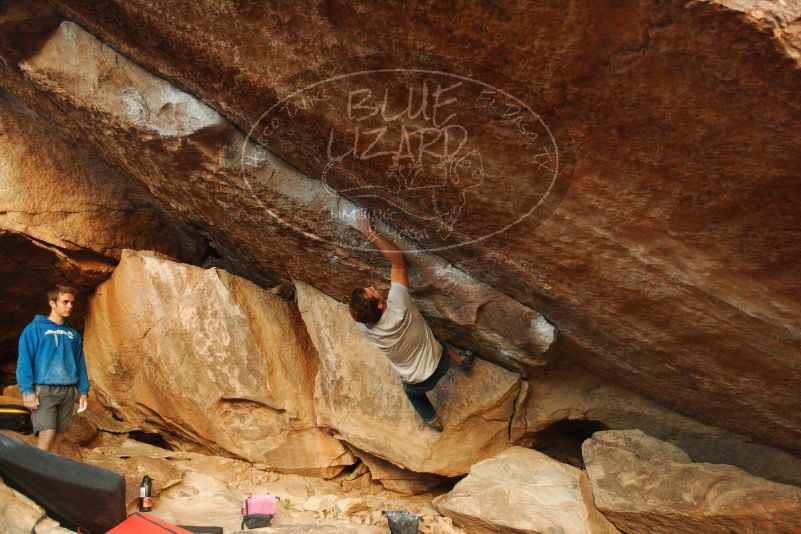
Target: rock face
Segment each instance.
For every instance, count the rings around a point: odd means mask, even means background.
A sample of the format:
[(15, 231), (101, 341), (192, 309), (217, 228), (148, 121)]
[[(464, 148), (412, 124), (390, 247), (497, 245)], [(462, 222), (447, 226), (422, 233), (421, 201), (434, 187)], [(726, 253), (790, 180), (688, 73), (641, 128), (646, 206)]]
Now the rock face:
[(85, 344), (90, 380), (100, 401), (126, 422), (136, 424), (148, 432), (161, 432), (165, 439), (261, 463), (281, 471), (333, 476), (354, 460), (340, 443), (316, 427), (312, 395), (317, 367), (313, 349), (295, 306), (247, 281), (217, 269), (206, 270), (169, 261), (151, 253), (125, 252), (111, 279), (100, 286), (92, 300), (86, 323)]
[(748, 532), (781, 533), (801, 531), (801, 489), (760, 479), (731, 466), (710, 464), (695, 464), (681, 449), (638, 431), (606, 431), (597, 433), (582, 446), (596, 506), (621, 530), (628, 533), (658, 534), (707, 532), (712, 533)]
[(119, 473), (125, 478), (125, 501), (128, 506), (135, 505), (139, 496), (139, 490), (142, 479), (146, 474), (153, 479), (152, 494), (154, 498), (158, 498), (163, 491), (181, 482), (183, 473), (172, 464), (170, 460), (152, 452), (147, 456), (138, 451), (144, 449), (159, 450), (155, 447), (149, 447), (140, 443), (132, 444), (130, 440), (119, 447), (95, 447), (82, 453), (82, 461), (100, 467)]
[[(589, 431), (599, 426), (615, 430), (638, 429), (652, 436), (676, 445), (692, 457), (693, 461), (703, 463), (730, 464), (756, 476), (778, 482), (801, 486), (801, 460), (783, 450), (754, 442), (746, 436), (705, 425), (670, 410), (642, 396), (612, 384), (576, 365), (552, 369), (530, 381), (525, 406), (519, 413), (521, 419), (516, 422), (524, 427), (523, 443), (538, 449), (549, 444), (543, 442), (551, 429), (562, 427), (579, 427), (586, 422)], [(588, 436), (575, 436), (581, 441), (575, 442), (576, 454), (580, 457), (581, 442)]]
[(491, 456), (510, 445), (510, 423), (521, 386), (520, 376), (478, 359), (468, 375), (453, 367), (428, 396), (444, 423), (445, 431), (441, 434), (427, 427), (414, 410), (403, 392), (399, 378), (383, 355), (361, 335), (345, 304), (340, 303), (302, 282), (297, 282), (298, 306), (321, 360), (315, 387), (315, 399), (318, 424), (335, 430), (336, 434), (354, 446), (409, 470), (451, 476), (463, 475), (473, 463)]
[(48, 121), (7, 95), (0, 98), (0, 122), (2, 129), (0, 142), (0, 228), (27, 235), (34, 240), (56, 247), (67, 252), (118, 260), (123, 248), (156, 250), (184, 262), (197, 261), (201, 252), (199, 239), (158, 205), (145, 189), (136, 181), (121, 175), (97, 156), (63, 135)]
[[(73, 136), (96, 144), (101, 155), (137, 178), (178, 215), (218, 236), (217, 247), (243, 275), (271, 286), (280, 278), (287, 282), (286, 271), (313, 282), (322, 289), (340, 296), (378, 276), (385, 276), (380, 254), (373, 249), (369, 254), (347, 254), (341, 246), (365, 248), (343, 217), (324, 217), (327, 212), (350, 213), (357, 207), (331, 190), (329, 186), (305, 176), (250, 140), (224, 117), (196, 97), (173, 86), (124, 57), (75, 24), (67, 20), (44, 42), (36, 55), (23, 60), (9, 78), (49, 96), (44, 100), (29, 95), (29, 103), (49, 114)], [(488, 358), (522, 371), (546, 362), (544, 355), (555, 338), (555, 329), (538, 312), (464, 273), (439, 257), (425, 255), (415, 261), (414, 275), (427, 301), (425, 311), (435, 319), (434, 326), (450, 335), (470, 339), (470, 344)], [(57, 109), (65, 107), (83, 118), (79, 121), (59, 121)], [(297, 251), (310, 251), (309, 242), (319, 247), (312, 260)], [(514, 324), (494, 320), (501, 316), (515, 316)], [(64, 57), (77, 58), (68, 63)]]
[(504, 532), (519, 534), (547, 534), (560, 532), (574, 534), (615, 534), (620, 532), (595, 509), (587, 475), (579, 469), (560, 463), (536, 451), (520, 447), (512, 447), (492, 458), (473, 465), (468, 476), (458, 483), (451, 492), (436, 499), (435, 503), (441, 513), (453, 519), (455, 524), (466, 531), (478, 534)]
[[(471, 248), (445, 250), (440, 253), (457, 269), (550, 318), (586, 367), (682, 412), (774, 444), (799, 449), (799, 293), (799, 136), (799, 8), (791, 3), (726, 1), (676, 2), (639, 1), (613, 6), (593, 4), (576, 11), (573, 3), (450, 6), (435, 10), (422, 7), (333, 2), (294, 4), (278, 14), (249, 5), (186, 1), (157, 4), (147, 0), (96, 2), (53, 1), (64, 14), (12, 3), (6, 17), (8, 70), (31, 57), (66, 16), (141, 65), (191, 91), (246, 132), (269, 106), (296, 86), (283, 80), (307, 66), (375, 50), (419, 50), (472, 61), (525, 83), (556, 108), (574, 141), (575, 169), (568, 194), (546, 222), (537, 228), (524, 224)], [(286, 245), (270, 249), (264, 240), (248, 239), (208, 197), (260, 228), (267, 217), (238, 191), (222, 196), (213, 180), (177, 181), (172, 190), (150, 178), (152, 189), (215, 233), (243, 245), (232, 249), (263, 276), (280, 276), (285, 266), (303, 270), (290, 255), (312, 265), (323, 255), (300, 242), (303, 231), (328, 238), (337, 232), (299, 209), (300, 217), (282, 217), (274, 235)], [(70, 129), (101, 146), (92, 129), (111, 136), (105, 156), (135, 167), (138, 160), (129, 154), (148, 144), (176, 156), (173, 164), (152, 158), (138, 167), (180, 177), (209, 143), (164, 143), (135, 136), (116, 141), (116, 131), (75, 98), (68, 107), (77, 119)], [(326, 155), (318, 150), (331, 132), (343, 139), (354, 126), (319, 115), (286, 128), (282, 141), (262, 140), (271, 150), (312, 177), (322, 177)], [(375, 272), (349, 252), (326, 248), (326, 281), (307, 271), (301, 277), (342, 300), (349, 286)], [(509, 179), (482, 197), (492, 214), (505, 207), (490, 200), (528, 191), (529, 181)], [(485, 170), (527, 159), (522, 150), (482, 150)], [(64, 112), (41, 102), (54, 92), (66, 102), (79, 89), (51, 84), (34, 97), (63, 124)], [(363, 175), (385, 188), (393, 178), (367, 165)], [(487, 219), (473, 217), (458, 230), (470, 234), (481, 230)], [(412, 196), (401, 207), (417, 213), (426, 206)], [(455, 338), (466, 333), (449, 320), (441, 328)], [(266, 250), (275, 250), (274, 259), (259, 263)], [(33, 58), (28, 66), (44, 65), (45, 57)], [(485, 80), (489, 84), (504, 83), (498, 74)], [(268, 192), (258, 198), (273, 210)], [(36, 16), (25, 21), (25, 9)]]
[(239, 532), (241, 519), (237, 512), (246, 496), (266, 493), (280, 497), (278, 514), (271, 522), (275, 532), (345, 532), (386, 533), (388, 524), (381, 511), (403, 508), (411, 510), (422, 517), (421, 532), (432, 534), (465, 534), (460, 530), (448, 528), (449, 520), (439, 515), (426, 497), (401, 497), (374, 486), (366, 488), (347, 488), (343, 483), (345, 476), (330, 480), (294, 474), (279, 474), (263, 465), (258, 466), (248, 462), (227, 457), (203, 455), (195, 452), (168, 450), (132, 440), (124, 434), (112, 434), (102, 431), (91, 448), (81, 450), (84, 461), (101, 466), (118, 466), (128, 482), (132, 477), (136, 483), (132, 489), (137, 491), (143, 470), (150, 474), (159, 490), (151, 515), (177, 525), (219, 525), (227, 533)]
[(444, 477), (435, 475), (418, 473), (400, 468), (391, 462), (360, 450), (353, 450), (353, 454), (359, 458), (369, 471), (371, 480), (377, 480), (388, 490), (404, 495), (413, 495), (425, 492), (443, 484), (448, 480)]
[[(7, 312), (0, 331), (0, 362), (16, 360), (16, 342), (23, 327), (37, 314), (49, 311), (44, 295), (49, 284), (69, 283), (87, 292), (108, 277), (124, 247), (158, 250), (185, 262), (196, 262), (201, 258), (202, 242), (195, 234), (158, 206), (140, 184), (123, 176), (94, 154), (59, 133), (52, 124), (7, 95), (0, 94), (0, 264), (4, 282), (0, 291), (0, 301)], [(84, 306), (79, 298), (72, 325), (81, 328)]]
[[(334, 2), (292, 4), (277, 14), (249, 5), (183, 0), (160, 5), (147, 0), (96, 2), (5, 2), (0, 13), (0, 84), (126, 174), (142, 181), (170, 210), (213, 235), (221, 251), (254, 280), (273, 283), (291, 273), (343, 301), (351, 288), (383, 278), (379, 255), (354, 249), (356, 237), (325, 214), (341, 204), (320, 185), (327, 169), (326, 140), (352, 138), (355, 122), (344, 120), (342, 102), (305, 120), (283, 122), (282, 134), (270, 140), (270, 129), (251, 132), (272, 153), (245, 144), (245, 135), (271, 105), (299, 86), (290, 77), (306, 66), (376, 50), (420, 50), (448, 57), (457, 56), (494, 70), (481, 81), (500, 87), (522, 81), (558, 111), (557, 133), (572, 139), (571, 181), (547, 207), (548, 221), (533, 217), (494, 237), (465, 247), (439, 249), (439, 269), (418, 268), (431, 290), (423, 306), (437, 331), (452, 340), (466, 339), (502, 364), (525, 371), (546, 361), (556, 325), (561, 333), (561, 349), (597, 373), (681, 412), (796, 452), (801, 444), (799, 306), (799, 173), (799, 9), (794, 3), (738, 1), (660, 2), (653, 0), (576, 8), (573, 3), (416, 7)], [(543, 163), (501, 137), (491, 146), (477, 146), (482, 157), (459, 160), (486, 171), (487, 183), (470, 208), (487, 216), (460, 217), (452, 238), (478, 234), (531, 189)], [(410, 177), (380, 170), (373, 159), (325, 184), (342, 190), (367, 185), (390, 190)], [(423, 248), (432, 244), (419, 222), (401, 214), (392, 224)], [(405, 196), (398, 212), (425, 214), (424, 194)], [(147, 70), (138, 70), (98, 42), (107, 43)], [(428, 126), (424, 114), (408, 121), (406, 132)], [(481, 298), (451, 299), (452, 280), (466, 281), (457, 294)], [(176, 85), (200, 97), (205, 105), (176, 92)], [(381, 210), (381, 200), (362, 197), (357, 201)], [(476, 178), (457, 164), (455, 178)], [(397, 146), (404, 139), (396, 133), (385, 140)], [(472, 127), (482, 115), (474, 114), (465, 124)], [(332, 73), (321, 66), (317, 80)], [(99, 39), (86, 38), (80, 26)]]

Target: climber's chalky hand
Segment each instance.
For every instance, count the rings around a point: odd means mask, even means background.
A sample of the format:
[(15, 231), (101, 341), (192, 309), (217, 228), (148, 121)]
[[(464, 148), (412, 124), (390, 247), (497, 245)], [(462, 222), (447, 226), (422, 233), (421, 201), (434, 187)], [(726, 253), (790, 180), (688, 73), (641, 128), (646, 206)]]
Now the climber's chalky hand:
[(363, 208), (356, 211), (350, 225), (367, 237), (372, 231), (372, 216), (369, 210)]

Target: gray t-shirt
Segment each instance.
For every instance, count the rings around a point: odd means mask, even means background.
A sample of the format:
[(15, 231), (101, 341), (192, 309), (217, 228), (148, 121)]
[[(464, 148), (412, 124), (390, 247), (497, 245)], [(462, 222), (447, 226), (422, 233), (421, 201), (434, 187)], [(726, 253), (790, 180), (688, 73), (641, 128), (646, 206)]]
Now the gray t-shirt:
[(359, 328), (367, 338), (389, 358), (391, 364), (403, 380), (408, 383), (419, 383), (430, 377), (438, 366), (442, 353), (442, 348), (417, 308), (411, 299), (408, 288), (398, 282), (392, 282), (386, 301), (387, 306), (378, 322), (371, 327), (359, 322)]

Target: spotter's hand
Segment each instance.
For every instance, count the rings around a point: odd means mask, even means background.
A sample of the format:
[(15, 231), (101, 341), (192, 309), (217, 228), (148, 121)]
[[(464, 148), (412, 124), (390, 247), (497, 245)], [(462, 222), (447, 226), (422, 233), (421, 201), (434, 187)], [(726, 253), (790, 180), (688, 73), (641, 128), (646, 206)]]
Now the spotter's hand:
[(36, 410), (39, 406), (39, 402), (38, 395), (34, 394), (30, 394), (23, 397), (23, 405), (31, 410)]

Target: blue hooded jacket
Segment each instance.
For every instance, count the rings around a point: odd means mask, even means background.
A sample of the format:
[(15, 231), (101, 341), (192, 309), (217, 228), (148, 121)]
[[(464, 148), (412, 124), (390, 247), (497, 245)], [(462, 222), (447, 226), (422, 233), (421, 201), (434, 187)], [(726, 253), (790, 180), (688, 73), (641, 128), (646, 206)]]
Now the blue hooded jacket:
[(41, 315), (36, 315), (33, 321), (24, 329), (20, 338), (16, 374), (19, 387), (24, 395), (35, 393), (34, 385), (76, 385), (79, 395), (88, 394), (89, 384), (82, 344), (82, 338), (78, 332), (64, 323), (58, 324)]

